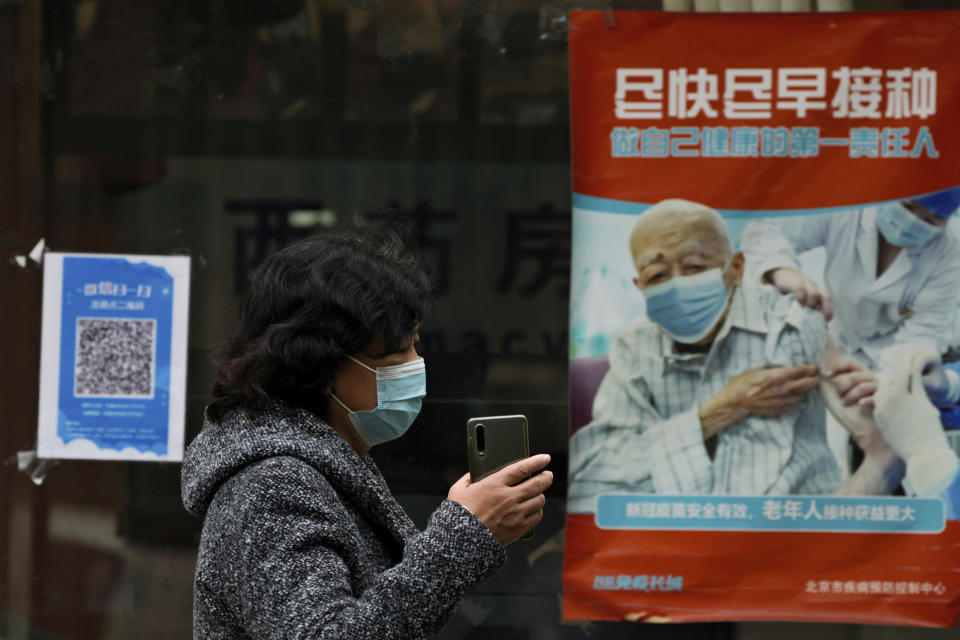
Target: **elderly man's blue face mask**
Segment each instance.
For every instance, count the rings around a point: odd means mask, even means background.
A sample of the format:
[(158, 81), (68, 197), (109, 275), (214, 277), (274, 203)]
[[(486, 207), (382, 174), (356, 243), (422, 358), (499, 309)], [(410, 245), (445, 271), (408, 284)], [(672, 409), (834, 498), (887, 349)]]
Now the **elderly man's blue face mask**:
[(927, 242), (943, 230), (940, 228), (924, 221), (910, 211), (902, 203), (898, 202), (879, 206), (877, 214), (877, 228), (890, 245), (902, 247), (919, 245)]
[(706, 337), (716, 325), (726, 305), (729, 295), (723, 281), (723, 269), (715, 268), (694, 275), (673, 277), (666, 282), (648, 287), (642, 290), (646, 300), (646, 310), (648, 318), (657, 324), (676, 342), (691, 344), (698, 342)]

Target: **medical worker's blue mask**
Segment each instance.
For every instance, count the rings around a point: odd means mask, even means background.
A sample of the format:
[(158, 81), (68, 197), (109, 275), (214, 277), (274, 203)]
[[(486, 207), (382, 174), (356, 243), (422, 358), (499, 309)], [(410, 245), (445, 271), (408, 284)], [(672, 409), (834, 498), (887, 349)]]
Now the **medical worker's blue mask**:
[(877, 214), (877, 227), (889, 244), (901, 247), (914, 246), (926, 243), (943, 229), (924, 221), (910, 211), (900, 202), (879, 206)]
[(369, 410), (352, 411), (335, 394), (331, 393), (333, 399), (345, 409), (350, 420), (361, 439), (370, 447), (402, 436), (409, 428), (421, 410), (422, 400), (426, 393), (425, 363), (422, 358), (398, 365), (372, 368), (352, 357), (348, 356), (353, 361), (376, 375), (377, 395), (378, 400), (376, 408)]
[(646, 312), (649, 319), (660, 326), (672, 339), (679, 343), (692, 344), (704, 339), (716, 325), (726, 305), (729, 295), (723, 281), (723, 269), (715, 268), (694, 275), (684, 276), (675, 276), (666, 282), (648, 287), (642, 290), (646, 300)]

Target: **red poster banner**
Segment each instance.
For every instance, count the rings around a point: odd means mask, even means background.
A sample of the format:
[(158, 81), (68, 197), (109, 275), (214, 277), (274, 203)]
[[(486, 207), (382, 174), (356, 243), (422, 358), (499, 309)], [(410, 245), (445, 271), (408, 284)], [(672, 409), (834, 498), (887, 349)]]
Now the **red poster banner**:
[(571, 293), (571, 438), (564, 580), (564, 618), (638, 621), (783, 620), (950, 626), (960, 623), (960, 408), (960, 222), (960, 70), (955, 53), (960, 11), (779, 14), (697, 14), (613, 11), (574, 11), (569, 20), (574, 229)]
[[(583, 11), (570, 13), (570, 79), (573, 150), (573, 190), (579, 194), (650, 204), (673, 194), (723, 210), (770, 210), (849, 206), (941, 190), (960, 184), (960, 144), (956, 144), (960, 109), (960, 65), (954, 64), (959, 15), (950, 11), (773, 15), (715, 14), (704, 15), (618, 11), (614, 28), (606, 28), (603, 11)], [(757, 155), (704, 157), (702, 139), (695, 141), (682, 132), (676, 149), (699, 152), (696, 156), (613, 157), (610, 149), (613, 128), (736, 127), (740, 124), (766, 128), (819, 127), (820, 138), (853, 140), (854, 129), (879, 131), (878, 139), (861, 149), (849, 145), (821, 147), (813, 162), (806, 148), (788, 151), (787, 157)], [(645, 118), (617, 118), (617, 70), (658, 70), (661, 74), (660, 100), (633, 89), (624, 92), (620, 111), (630, 113), (630, 105), (650, 105)], [(702, 70), (707, 81), (715, 78), (714, 98), (695, 103), (690, 90), (699, 83), (686, 82), (687, 103), (671, 117), (670, 71), (685, 71), (688, 80)], [(924, 69), (936, 71), (935, 103), (913, 113), (913, 74), (891, 75), (904, 69), (914, 72)], [(822, 70), (826, 91), (812, 91), (811, 75), (795, 74), (793, 90), (778, 80), (790, 70)], [(639, 72), (625, 77), (620, 86), (643, 86), (652, 76)], [(880, 70), (884, 76), (856, 75), (842, 82), (845, 68), (849, 76), (858, 69)], [(880, 87), (880, 92), (855, 91), (854, 87)], [(842, 100), (841, 83), (846, 85), (847, 100)], [(905, 92), (895, 91), (901, 79)]]

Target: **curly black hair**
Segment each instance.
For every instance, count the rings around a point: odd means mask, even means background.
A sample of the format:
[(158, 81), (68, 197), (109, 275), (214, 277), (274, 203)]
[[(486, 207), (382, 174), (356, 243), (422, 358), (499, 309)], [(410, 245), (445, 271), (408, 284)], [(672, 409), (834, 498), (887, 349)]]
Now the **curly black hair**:
[(301, 407), (325, 417), (324, 396), (335, 372), (348, 356), (363, 351), (375, 342), (383, 348), (382, 356), (403, 349), (415, 335), (429, 307), (431, 284), (417, 253), (396, 230), (377, 225), (356, 233), (341, 232), (318, 234), (294, 243), (268, 258), (255, 272), (241, 302), (239, 320), (214, 357), (216, 372), (207, 416), (218, 421), (229, 411), (238, 407), (255, 414), (272, 402), (279, 400), (288, 408)]

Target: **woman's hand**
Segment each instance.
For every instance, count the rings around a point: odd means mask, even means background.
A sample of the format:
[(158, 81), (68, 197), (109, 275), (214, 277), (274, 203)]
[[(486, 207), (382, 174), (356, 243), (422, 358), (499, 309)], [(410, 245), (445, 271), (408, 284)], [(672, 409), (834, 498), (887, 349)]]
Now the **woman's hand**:
[(517, 540), (542, 519), (545, 500), (543, 493), (553, 483), (552, 471), (542, 469), (551, 461), (549, 454), (539, 454), (515, 462), (476, 482), (471, 482), (469, 473), (460, 478), (449, 490), (447, 498), (457, 502), (469, 510), (488, 527), (496, 539), (505, 546)]

